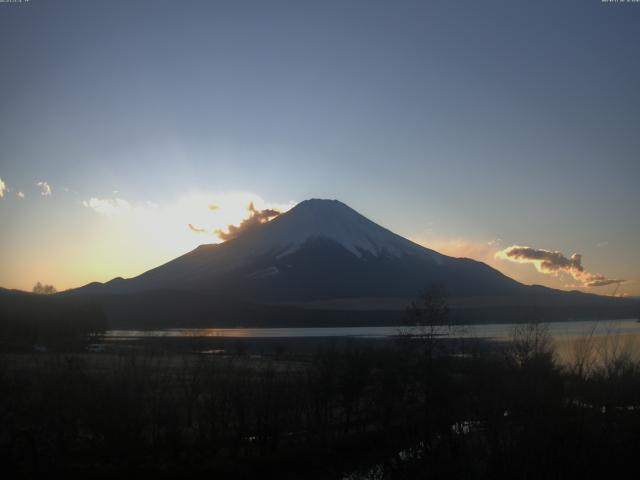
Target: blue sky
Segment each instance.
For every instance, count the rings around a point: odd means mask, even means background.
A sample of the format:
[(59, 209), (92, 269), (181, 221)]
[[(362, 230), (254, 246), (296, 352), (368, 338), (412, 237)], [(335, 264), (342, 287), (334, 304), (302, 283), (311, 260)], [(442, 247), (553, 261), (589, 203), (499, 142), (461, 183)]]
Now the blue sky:
[[(612, 278), (624, 278), (623, 292), (639, 295), (640, 195), (640, 56), (638, 52), (640, 4), (607, 4), (596, 0), (574, 1), (291, 2), (197, 1), (32, 1), (0, 6), (0, 177), (6, 187), (0, 202), (2, 286), (27, 288), (40, 279), (67, 288), (88, 281), (138, 273), (208, 240), (183, 230), (198, 199), (258, 198), (265, 205), (285, 205), (311, 197), (338, 198), (374, 220), (403, 235), (447, 253), (474, 256), (523, 281), (572, 288), (575, 278), (538, 273), (532, 265), (494, 259), (496, 251), (514, 244), (583, 255), (584, 267)], [(109, 202), (126, 201), (128, 221), (87, 206), (92, 198)], [(140, 219), (152, 205), (164, 212), (144, 222)], [(164, 234), (186, 239), (154, 246)], [(53, 193), (42, 196), (37, 181), (49, 184)]]

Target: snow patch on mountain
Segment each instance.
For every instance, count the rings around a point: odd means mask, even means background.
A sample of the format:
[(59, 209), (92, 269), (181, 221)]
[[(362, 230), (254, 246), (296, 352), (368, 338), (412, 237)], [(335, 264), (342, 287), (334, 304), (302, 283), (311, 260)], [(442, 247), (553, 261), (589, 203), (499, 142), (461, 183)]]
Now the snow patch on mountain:
[(296, 251), (306, 242), (310, 240), (326, 238), (336, 242), (360, 259), (367, 253), (377, 257), (383, 255), (397, 257), (428, 254), (435, 263), (441, 264), (445, 257), (438, 253), (416, 244), (378, 225), (337, 200), (328, 200), (310, 199), (302, 202), (285, 214), (271, 221), (253, 234), (237, 240), (248, 251), (267, 251), (280, 250), (276, 258), (282, 258)]
[(255, 279), (262, 279), (270, 276), (277, 275), (281, 272), (279, 270), (276, 266), (272, 266), (250, 273), (246, 278)]

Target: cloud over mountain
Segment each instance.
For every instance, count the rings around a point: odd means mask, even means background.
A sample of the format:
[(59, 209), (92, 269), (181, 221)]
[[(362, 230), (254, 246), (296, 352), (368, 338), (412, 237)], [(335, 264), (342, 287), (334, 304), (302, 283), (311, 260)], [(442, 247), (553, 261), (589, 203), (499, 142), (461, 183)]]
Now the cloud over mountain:
[(262, 210), (257, 210), (253, 202), (248, 205), (249, 217), (243, 220), (237, 225), (228, 225), (226, 233), (222, 228), (215, 231), (216, 234), (221, 240), (226, 241), (235, 238), (258, 225), (266, 223), (282, 213), (278, 210), (269, 208)]
[(560, 272), (565, 272), (571, 275), (575, 279), (581, 282), (583, 286), (590, 287), (598, 287), (625, 282), (621, 279), (610, 279), (603, 275), (591, 273), (585, 270), (582, 264), (582, 254), (575, 253), (569, 257), (565, 256), (562, 252), (535, 248), (526, 246), (513, 245), (497, 253), (495, 257), (519, 263), (530, 263), (534, 265), (539, 272), (554, 275)]

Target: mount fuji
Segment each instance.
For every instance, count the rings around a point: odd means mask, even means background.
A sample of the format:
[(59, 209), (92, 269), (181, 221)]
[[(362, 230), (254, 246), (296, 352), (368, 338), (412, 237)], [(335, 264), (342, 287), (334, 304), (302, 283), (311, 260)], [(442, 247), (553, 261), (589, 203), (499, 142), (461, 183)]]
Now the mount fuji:
[(414, 297), (431, 284), (440, 284), (452, 295), (501, 295), (518, 293), (524, 286), (482, 263), (468, 259), (449, 257), (414, 243), (376, 224), (338, 200), (305, 200), (289, 211), (224, 243), (203, 245), (188, 253), (132, 279), (116, 279), (104, 284), (94, 283), (80, 289), (113, 293), (130, 293), (163, 289), (206, 292), (238, 299), (267, 302), (292, 302), (364, 297)]
[(216, 324), (245, 324), (255, 318), (314, 317), (341, 317), (369, 319), (397, 317), (410, 301), (430, 286), (437, 283), (448, 293), (454, 312), (464, 312), (471, 321), (490, 316), (495, 320), (498, 309), (505, 315), (512, 315), (514, 310), (549, 308), (570, 314), (566, 307), (592, 309), (593, 305), (610, 305), (613, 299), (574, 292), (563, 292), (538, 286), (523, 285), (483, 263), (466, 258), (453, 258), (421, 246), (374, 223), (340, 201), (312, 199), (300, 203), (289, 211), (264, 224), (258, 224), (225, 243), (203, 245), (184, 255), (131, 279), (116, 278), (104, 284), (95, 282), (64, 294), (89, 296), (105, 304), (110, 317), (133, 319), (146, 318), (165, 318), (167, 322), (192, 323), (195, 317), (199, 323), (211, 321)]

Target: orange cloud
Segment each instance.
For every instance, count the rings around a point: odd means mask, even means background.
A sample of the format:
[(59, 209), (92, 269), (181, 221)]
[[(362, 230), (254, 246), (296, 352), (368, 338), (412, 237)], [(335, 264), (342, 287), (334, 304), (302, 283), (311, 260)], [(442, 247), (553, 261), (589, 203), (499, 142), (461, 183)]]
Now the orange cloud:
[(534, 248), (526, 246), (514, 245), (496, 253), (496, 257), (518, 263), (530, 263), (534, 265), (538, 271), (542, 273), (556, 275), (560, 272), (564, 272), (569, 274), (575, 279), (581, 282), (584, 287), (598, 287), (621, 283), (625, 281), (621, 279), (610, 279), (603, 275), (590, 273), (585, 270), (582, 264), (582, 254), (575, 253), (569, 257), (565, 256), (562, 252)]
[(206, 230), (208, 229), (204, 228), (195, 227), (193, 224), (189, 223), (188, 226), (188, 228), (192, 231), (196, 233), (205, 233), (208, 231)]
[(260, 210), (256, 209), (254, 203), (251, 201), (248, 207), (249, 217), (243, 220), (237, 225), (228, 225), (226, 233), (224, 230), (220, 229), (215, 230), (215, 233), (221, 240), (226, 241), (237, 237), (247, 231), (254, 228), (259, 225), (266, 223), (270, 221), (281, 213), (280, 211), (273, 209), (268, 209)]

